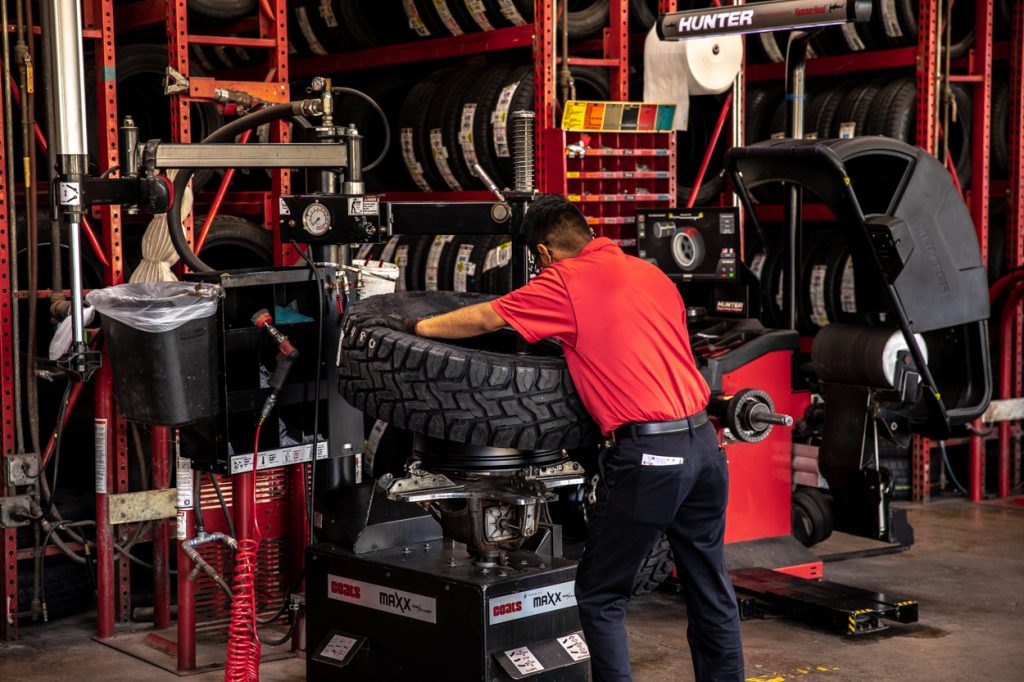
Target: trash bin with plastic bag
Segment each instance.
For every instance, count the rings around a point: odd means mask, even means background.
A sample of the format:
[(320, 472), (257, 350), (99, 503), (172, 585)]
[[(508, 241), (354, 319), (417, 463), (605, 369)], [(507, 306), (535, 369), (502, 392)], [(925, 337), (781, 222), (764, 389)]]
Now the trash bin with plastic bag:
[(217, 310), (224, 293), (220, 286), (206, 283), (171, 282), (151, 282), (119, 285), (91, 291), (86, 298), (99, 315), (113, 375), (115, 396), (124, 418), (137, 422), (169, 426), (179, 426), (216, 416), (220, 408), (218, 333)]

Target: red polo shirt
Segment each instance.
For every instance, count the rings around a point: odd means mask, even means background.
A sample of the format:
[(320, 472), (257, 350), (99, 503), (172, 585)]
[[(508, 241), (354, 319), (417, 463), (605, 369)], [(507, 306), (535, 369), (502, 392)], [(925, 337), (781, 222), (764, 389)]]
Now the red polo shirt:
[(695, 365), (688, 338), (685, 307), (677, 286), (654, 265), (626, 254), (608, 238), (597, 238), (586, 245), (578, 256), (551, 265), (523, 287), (491, 302), (495, 312), (532, 344), (548, 336), (561, 340), (570, 374), (585, 406), (605, 434), (626, 423), (679, 419), (705, 409), (710, 391)]

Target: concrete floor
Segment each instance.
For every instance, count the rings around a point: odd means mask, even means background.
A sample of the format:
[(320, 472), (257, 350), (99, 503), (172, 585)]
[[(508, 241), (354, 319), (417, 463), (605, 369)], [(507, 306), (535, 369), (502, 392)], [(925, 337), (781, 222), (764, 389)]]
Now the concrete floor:
[[(1024, 672), (1024, 509), (945, 501), (909, 508), (918, 543), (907, 553), (826, 564), (826, 578), (869, 589), (880, 589), (920, 602), (920, 623), (853, 640), (829, 634), (783, 619), (748, 621), (743, 624), (748, 682), (890, 680), (1020, 680)], [(41, 628), (27, 629), (19, 643), (0, 643), (0, 680), (88, 681), (173, 680), (176, 676), (90, 640), (91, 620), (83, 618)], [(685, 608), (676, 596), (664, 592), (631, 604), (627, 621), (636, 682), (679, 682), (693, 680), (685, 637)], [(302, 660), (264, 663), (261, 678), (266, 682), (291, 682), (304, 679)], [(189, 678), (198, 681), (222, 680), (224, 674), (218, 670)]]

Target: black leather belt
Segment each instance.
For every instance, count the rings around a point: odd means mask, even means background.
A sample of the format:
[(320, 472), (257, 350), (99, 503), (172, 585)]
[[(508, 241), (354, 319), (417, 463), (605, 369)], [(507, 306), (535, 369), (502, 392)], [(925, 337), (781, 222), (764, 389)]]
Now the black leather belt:
[(644, 436), (683, 433), (696, 429), (708, 422), (708, 414), (703, 410), (688, 417), (676, 420), (633, 423), (627, 423), (615, 429), (612, 433), (613, 442)]

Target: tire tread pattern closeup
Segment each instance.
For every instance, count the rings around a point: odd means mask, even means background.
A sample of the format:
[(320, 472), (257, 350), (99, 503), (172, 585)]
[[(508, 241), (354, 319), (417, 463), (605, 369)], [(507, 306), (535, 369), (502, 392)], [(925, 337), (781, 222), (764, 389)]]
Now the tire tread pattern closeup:
[[(562, 357), (502, 354), (429, 340), (381, 327), (362, 328), (353, 324), (347, 325), (343, 335), (338, 388), (343, 397), (357, 409), (397, 427), (439, 439), (482, 446), (508, 447), (527, 450), (571, 448), (597, 442), (598, 430), (581, 403)], [(491, 300), (493, 296), (437, 292), (412, 292), (404, 294), (377, 296), (352, 304), (350, 313), (389, 314), (417, 318)]]

